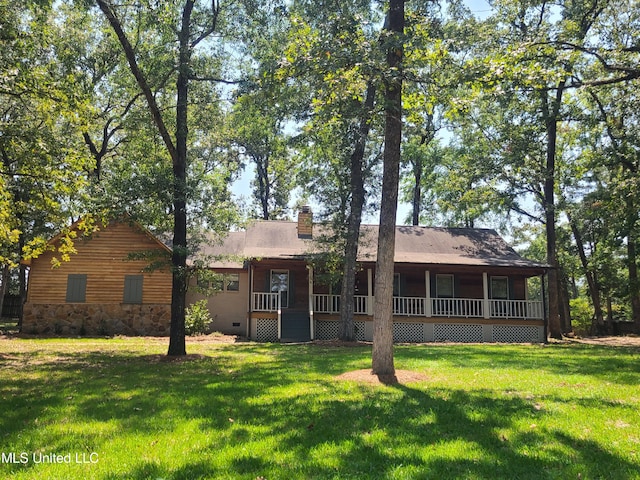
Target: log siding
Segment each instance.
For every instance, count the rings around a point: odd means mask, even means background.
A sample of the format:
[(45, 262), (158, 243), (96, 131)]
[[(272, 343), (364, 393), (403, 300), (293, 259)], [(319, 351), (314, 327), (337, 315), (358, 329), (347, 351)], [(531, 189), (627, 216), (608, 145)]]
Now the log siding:
[(125, 278), (130, 275), (143, 275), (142, 304), (170, 304), (171, 276), (169, 269), (148, 271), (149, 259), (128, 259), (131, 254), (152, 255), (167, 255), (167, 250), (141, 229), (130, 223), (113, 223), (88, 237), (78, 237), (75, 241), (76, 254), (72, 254), (70, 261), (64, 262), (57, 268), (52, 267), (53, 252), (47, 252), (31, 261), (30, 278), (27, 303), (40, 304), (58, 304), (67, 303), (67, 283), (70, 275), (86, 275), (85, 304), (124, 304)]

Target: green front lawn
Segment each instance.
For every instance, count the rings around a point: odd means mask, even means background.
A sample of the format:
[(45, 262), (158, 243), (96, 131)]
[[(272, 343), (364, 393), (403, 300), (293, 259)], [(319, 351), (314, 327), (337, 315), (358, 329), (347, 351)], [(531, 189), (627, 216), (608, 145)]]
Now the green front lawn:
[(296, 345), (189, 343), (189, 353), (201, 356), (180, 362), (160, 361), (168, 343), (152, 339), (0, 339), (0, 478), (29, 479), (186, 479), (387, 479), (640, 479), (640, 361), (639, 350), (582, 345), (446, 345), (400, 346), (396, 348), (396, 368), (423, 372), (429, 380), (394, 386), (375, 386), (335, 380), (340, 373), (369, 367), (371, 348)]

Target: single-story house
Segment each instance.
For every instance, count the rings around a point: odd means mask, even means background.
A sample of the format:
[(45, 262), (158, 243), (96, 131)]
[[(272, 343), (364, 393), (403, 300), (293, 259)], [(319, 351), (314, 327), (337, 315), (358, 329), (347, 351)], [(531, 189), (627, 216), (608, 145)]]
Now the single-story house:
[[(169, 335), (172, 275), (168, 267), (171, 253), (169, 248), (135, 222), (125, 220), (112, 222), (86, 237), (79, 229), (77, 223), (69, 228), (77, 234), (74, 243), (75, 253), (70, 255), (70, 260), (62, 262), (54, 268), (52, 260), (63, 237), (59, 235), (47, 242), (52, 248), (41, 255), (25, 262), (29, 267), (28, 291), (23, 313), (22, 331), (26, 333), (42, 334), (101, 335), (122, 334), (129, 335)], [(150, 268), (150, 262), (165, 264), (165, 268)]]
[[(486, 229), (440, 228), (399, 225), (396, 229), (395, 280), (393, 301), (394, 339), (398, 342), (542, 342), (546, 339), (543, 282), (546, 266), (520, 257), (495, 231)], [(207, 266), (222, 275), (222, 290), (208, 297), (208, 305), (214, 319), (213, 329), (247, 336), (258, 341), (298, 341), (336, 338), (338, 334), (340, 306), (339, 288), (323, 283), (321, 272), (314, 271), (312, 258), (318, 251), (311, 211), (306, 209), (299, 213), (298, 221), (257, 221), (243, 231), (231, 232), (221, 245), (206, 245), (201, 253), (212, 259)], [(362, 230), (354, 302), (356, 335), (358, 340), (372, 341), (376, 255), (377, 225), (363, 225)], [(206, 297), (192, 288), (188, 295), (188, 304)]]
[[(542, 285), (546, 266), (520, 257), (494, 230), (397, 226), (396, 230), (395, 273), (393, 305), (394, 337), (397, 342), (543, 342), (546, 337)], [(340, 311), (339, 288), (325, 282), (321, 271), (314, 270), (313, 258), (321, 248), (316, 240), (320, 227), (313, 224), (311, 211), (303, 208), (296, 221), (257, 221), (242, 231), (231, 232), (222, 242), (203, 245), (198, 258), (217, 274), (218, 292), (203, 294), (194, 275), (187, 296), (188, 305), (205, 298), (213, 320), (211, 329), (230, 334), (239, 334), (258, 341), (329, 339), (337, 337)], [(170, 250), (149, 232), (132, 221), (110, 222), (87, 238), (79, 234), (75, 242), (76, 254), (56, 268), (52, 268), (52, 251), (31, 260), (27, 301), (24, 308), (23, 331), (27, 333), (168, 335), (170, 321), (171, 269), (148, 269), (150, 256), (169, 258)], [(354, 302), (356, 334), (358, 340), (372, 341), (377, 225), (363, 225), (360, 243)], [(60, 236), (48, 242), (53, 246), (62, 240)]]

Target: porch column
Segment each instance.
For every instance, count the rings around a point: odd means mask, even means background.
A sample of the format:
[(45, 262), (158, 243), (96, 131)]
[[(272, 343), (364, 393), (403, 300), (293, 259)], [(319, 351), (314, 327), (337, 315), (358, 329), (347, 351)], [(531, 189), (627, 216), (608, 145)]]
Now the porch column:
[(254, 306), (253, 302), (254, 300), (254, 287), (253, 283), (254, 279), (254, 268), (255, 268), (253, 264), (250, 265), (249, 276), (249, 308), (250, 314), (253, 310)]
[(282, 316), (281, 305), (281, 297), (280, 292), (278, 292), (277, 301), (277, 315), (278, 335), (278, 341), (280, 341), (282, 337), (281, 333), (282, 327), (281, 320)]
[(490, 318), (490, 312), (489, 291), (489, 283), (488, 276), (487, 272), (483, 272), (483, 311), (485, 320)]
[(367, 303), (367, 315), (373, 315), (373, 310), (374, 298), (372, 290), (373, 290), (373, 277), (372, 270), (370, 267), (367, 271), (367, 290), (368, 294)]
[(313, 267), (310, 265), (307, 266), (308, 272), (308, 293), (309, 307), (310, 329), (310, 340), (314, 340), (314, 307), (313, 286), (314, 282), (313, 281)]
[(254, 267), (250, 262), (248, 275), (249, 283), (249, 297), (247, 325), (247, 329), (246, 336), (247, 338), (251, 338), (251, 324), (253, 308), (254, 307), (253, 302), (253, 289)]
[(425, 274), (425, 287), (426, 291), (425, 298), (425, 317), (432, 317), (432, 305), (430, 293), (431, 292), (430, 281), (430, 271), (426, 269)]

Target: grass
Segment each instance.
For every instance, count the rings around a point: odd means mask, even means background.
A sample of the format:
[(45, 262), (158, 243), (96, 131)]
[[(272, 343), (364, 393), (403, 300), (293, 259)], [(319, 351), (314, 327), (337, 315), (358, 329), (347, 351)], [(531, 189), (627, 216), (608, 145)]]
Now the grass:
[[(638, 350), (574, 344), (540, 345), (451, 345), (397, 346), (395, 367), (427, 374), (428, 381), (394, 386), (374, 386), (335, 380), (337, 374), (370, 366), (370, 347), (339, 347), (312, 345), (230, 344), (190, 342), (188, 352), (200, 355), (186, 362), (160, 362), (167, 341), (139, 338), (91, 339), (0, 339), (0, 478), (22, 479), (304, 479), (640, 479), (640, 366)], [(60, 463), (34, 463), (43, 454), (61, 454)]]

